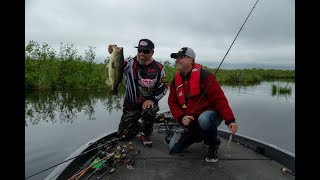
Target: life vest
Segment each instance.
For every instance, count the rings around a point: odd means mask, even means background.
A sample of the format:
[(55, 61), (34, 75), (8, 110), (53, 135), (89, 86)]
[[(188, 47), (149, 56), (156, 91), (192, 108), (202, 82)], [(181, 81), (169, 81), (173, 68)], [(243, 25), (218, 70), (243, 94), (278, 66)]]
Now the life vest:
[[(201, 65), (195, 63), (191, 71), (190, 79), (187, 81), (189, 81), (190, 89), (189, 87), (188, 97), (196, 96), (200, 94), (200, 77)], [(178, 71), (175, 76), (175, 80), (176, 94), (177, 95), (179, 104), (184, 108), (186, 108), (186, 95), (184, 89), (184, 85), (180, 71)]]

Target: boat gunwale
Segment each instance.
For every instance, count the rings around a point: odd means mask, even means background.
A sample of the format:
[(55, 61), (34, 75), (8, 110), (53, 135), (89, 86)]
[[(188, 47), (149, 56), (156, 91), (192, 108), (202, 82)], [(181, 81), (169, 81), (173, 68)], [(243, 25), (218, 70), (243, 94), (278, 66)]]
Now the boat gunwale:
[[(234, 134), (232, 139), (233, 141), (238, 143), (241, 145), (253, 150), (258, 153), (266, 157), (271, 159), (295, 173), (295, 154), (272, 144), (261, 141), (257, 139), (240, 134), (236, 133), (238, 134)], [(230, 132), (226, 131), (227, 130), (218, 129), (218, 136), (223, 138), (228, 139), (230, 135)]]

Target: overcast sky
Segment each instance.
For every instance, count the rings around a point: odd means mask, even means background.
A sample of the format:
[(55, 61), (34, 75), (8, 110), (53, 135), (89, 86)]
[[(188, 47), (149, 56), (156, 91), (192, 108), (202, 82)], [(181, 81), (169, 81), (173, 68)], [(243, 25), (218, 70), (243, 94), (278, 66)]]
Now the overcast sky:
[[(175, 62), (170, 57), (171, 52), (177, 52), (180, 48), (185, 46), (193, 48), (196, 54), (196, 61), (203, 64), (220, 63), (248, 15), (257, 0), (133, 0), (27, 0), (25, 8), (25, 44), (32, 40), (41, 43), (47, 43), (58, 51), (61, 43), (66, 44), (73, 44), (81, 56), (90, 46), (95, 47), (96, 57), (96, 62), (101, 62), (108, 56), (106, 48), (109, 43), (124, 47), (124, 57), (133, 56), (137, 53), (135, 46), (141, 38), (149, 38), (154, 42), (155, 46), (154, 58), (159, 61), (166, 61)], [(291, 0), (259, 0), (257, 4), (226, 57), (223, 63), (266, 63), (272, 65), (295, 65), (295, 2)]]

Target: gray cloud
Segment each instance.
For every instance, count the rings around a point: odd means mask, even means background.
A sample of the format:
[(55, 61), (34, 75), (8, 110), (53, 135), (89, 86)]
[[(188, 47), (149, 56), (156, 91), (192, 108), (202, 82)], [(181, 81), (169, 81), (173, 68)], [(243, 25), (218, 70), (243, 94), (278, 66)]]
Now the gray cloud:
[[(148, 38), (155, 42), (155, 59), (162, 61), (168, 60), (173, 62), (169, 55), (184, 46), (192, 47), (197, 55), (197, 61), (201, 63), (212, 62), (220, 62), (228, 49), (254, 4), (256, 0), (203, 0), (199, 1), (183, 0), (164, 0), (158, 1), (142, 0), (36, 0), (27, 0), (26, 5), (26, 13), (25, 44), (32, 40), (40, 43), (44, 42), (56, 48), (62, 43), (73, 43), (81, 55), (90, 46), (96, 47), (97, 61), (101, 61), (108, 56), (106, 49), (108, 44), (115, 43), (125, 48), (125, 56), (134, 56), (136, 52), (135, 46), (140, 38)], [(261, 63), (295, 65), (294, 55), (295, 51), (294, 46), (295, 6), (292, 0), (260, 0), (259, 1), (224, 61), (228, 63)]]

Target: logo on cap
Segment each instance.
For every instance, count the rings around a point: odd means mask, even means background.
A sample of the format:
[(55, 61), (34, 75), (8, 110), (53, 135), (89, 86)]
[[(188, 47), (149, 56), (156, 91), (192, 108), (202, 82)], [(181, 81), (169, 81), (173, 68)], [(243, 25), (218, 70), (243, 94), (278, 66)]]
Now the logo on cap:
[(177, 52), (182, 52), (184, 50), (182, 49), (181, 49)]
[(149, 44), (145, 41), (141, 41), (140, 44), (142, 46), (147, 46)]

